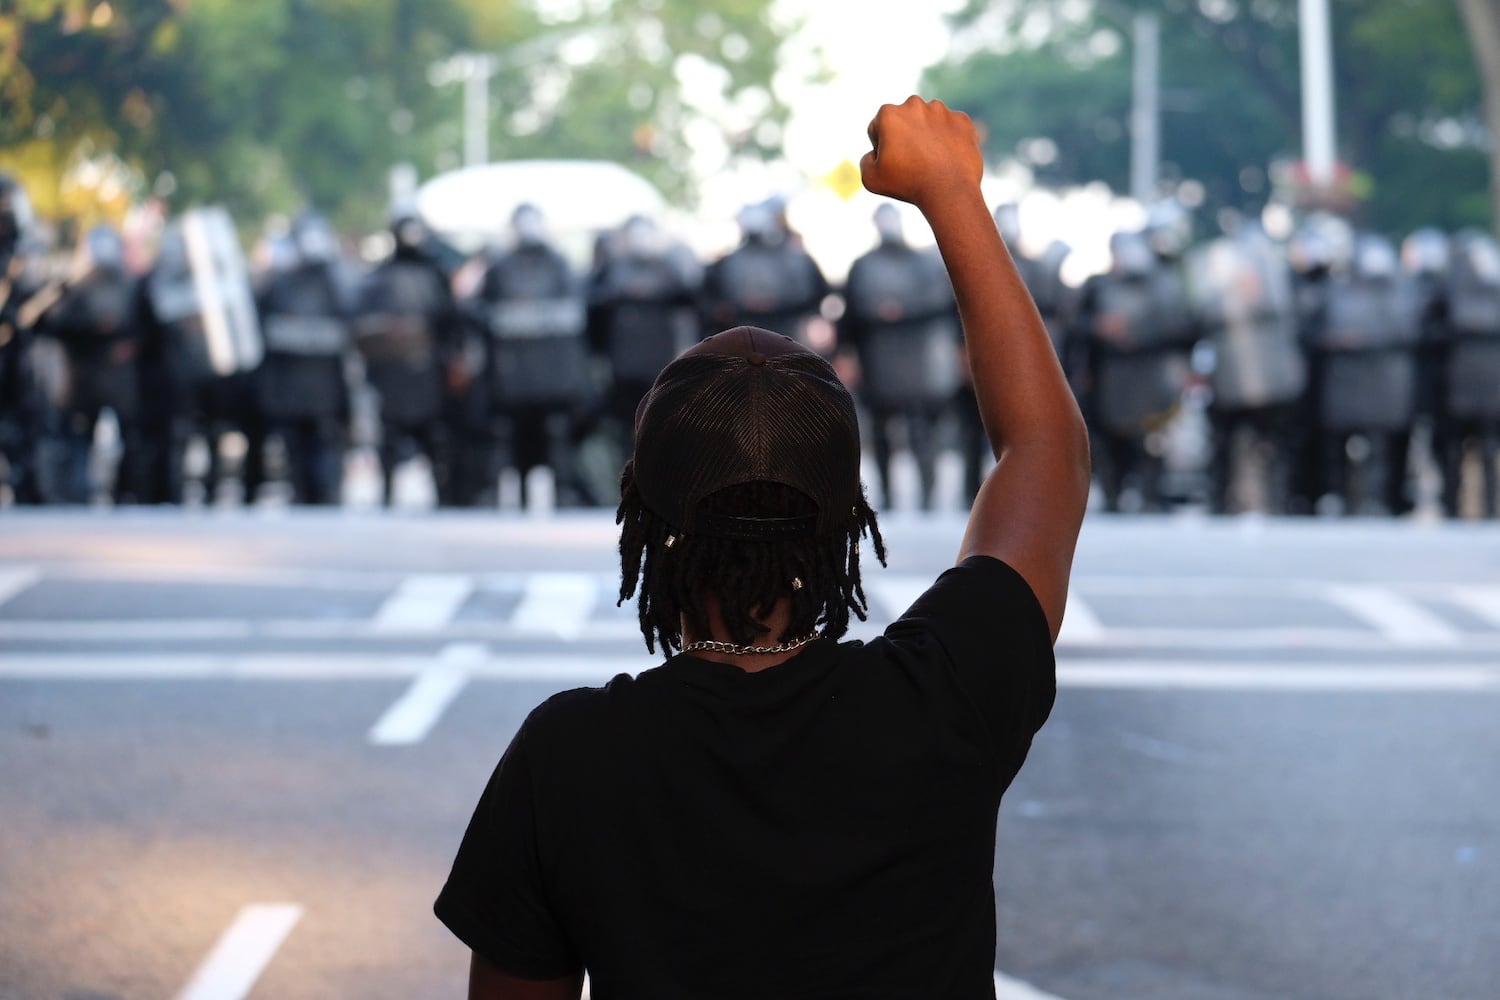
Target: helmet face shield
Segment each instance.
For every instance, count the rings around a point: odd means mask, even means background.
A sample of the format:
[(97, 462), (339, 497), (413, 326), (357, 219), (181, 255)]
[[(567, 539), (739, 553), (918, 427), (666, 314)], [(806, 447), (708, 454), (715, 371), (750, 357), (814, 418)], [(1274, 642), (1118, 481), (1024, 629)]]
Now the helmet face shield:
[(1448, 239), (1438, 229), (1426, 228), (1411, 233), (1403, 242), (1401, 250), (1402, 265), (1407, 272), (1414, 274), (1439, 275), (1448, 272), (1451, 257)]
[(299, 259), (305, 262), (323, 263), (334, 259), (338, 253), (338, 241), (331, 226), (322, 216), (310, 214), (298, 218), (293, 225), (291, 234)]
[(1465, 242), (1464, 252), (1473, 273), (1487, 285), (1500, 286), (1500, 244), (1486, 235), (1477, 235)]
[(1130, 277), (1139, 277), (1149, 274), (1154, 268), (1156, 261), (1154, 253), (1144, 234), (1137, 232), (1117, 232), (1110, 238), (1110, 247), (1114, 272), (1120, 275)]
[(109, 226), (99, 225), (89, 230), (85, 237), (84, 246), (89, 263), (95, 267), (106, 269), (122, 269), (125, 264), (125, 253), (123, 241), (118, 233)]
[(899, 211), (892, 204), (882, 204), (876, 210), (873, 217), (874, 224), (881, 242), (885, 244), (901, 243), (904, 239), (903, 226)]
[(1365, 235), (1360, 237), (1356, 243), (1353, 261), (1354, 272), (1358, 278), (1365, 280), (1380, 281), (1394, 278), (1399, 270), (1399, 262), (1395, 249), (1387, 239), (1372, 235)]
[(7, 261), (16, 251), (24, 235), (30, 228), (33, 220), (31, 204), (25, 189), (8, 176), (0, 175), (0, 262)]

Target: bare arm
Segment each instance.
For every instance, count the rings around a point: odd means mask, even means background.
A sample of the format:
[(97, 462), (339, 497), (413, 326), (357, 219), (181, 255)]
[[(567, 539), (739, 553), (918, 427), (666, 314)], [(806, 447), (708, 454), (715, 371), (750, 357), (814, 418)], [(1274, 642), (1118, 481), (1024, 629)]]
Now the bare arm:
[(468, 994), (469, 1000), (579, 1000), (582, 992), (583, 979), (582, 975), (542, 981), (523, 979), (509, 975), (477, 953), (472, 953)]
[(914, 96), (900, 105), (883, 105), (870, 125), (872, 148), (860, 165), (866, 189), (915, 204), (931, 225), (950, 276), (959, 307), (980, 414), (997, 461), (974, 502), (959, 558), (987, 554), (1005, 561), (1025, 578), (1044, 608), (1054, 642), (1061, 628), (1072, 561), (1088, 495), (1090, 470), (1086, 429), (1040, 316), (998, 232), (980, 191), (983, 162), (975, 129), (968, 116)]

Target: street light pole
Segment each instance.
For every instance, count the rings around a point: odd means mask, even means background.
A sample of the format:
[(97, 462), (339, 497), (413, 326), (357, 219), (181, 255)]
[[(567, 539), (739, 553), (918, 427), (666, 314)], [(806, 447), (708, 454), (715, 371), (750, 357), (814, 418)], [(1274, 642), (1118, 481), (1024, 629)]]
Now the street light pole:
[(1131, 121), (1132, 142), (1131, 151), (1131, 189), (1133, 198), (1143, 205), (1149, 204), (1157, 196), (1160, 153), (1160, 23), (1158, 15), (1151, 13), (1137, 13), (1132, 18), (1133, 42), (1133, 58), (1132, 63), (1133, 91)]
[(489, 161), (489, 82), (499, 69), (499, 60), (493, 55), (469, 52), (460, 53), (432, 66), (429, 71), (429, 78), (435, 87), (461, 81), (464, 85), (463, 139), (465, 166), (481, 165)]
[(1312, 184), (1316, 188), (1328, 188), (1334, 180), (1336, 155), (1332, 41), (1328, 0), (1299, 0), (1299, 30), (1300, 34), (1304, 155)]

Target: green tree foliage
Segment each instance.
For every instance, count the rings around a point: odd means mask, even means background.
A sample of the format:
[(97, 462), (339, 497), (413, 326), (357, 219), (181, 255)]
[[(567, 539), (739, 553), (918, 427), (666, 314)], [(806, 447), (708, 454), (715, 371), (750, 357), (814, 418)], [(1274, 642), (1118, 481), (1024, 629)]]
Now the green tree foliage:
[[(994, 155), (1025, 155), (1042, 136), (1057, 144), (1056, 159), (1034, 165), (1044, 182), (1077, 183), (1100, 180), (1125, 190), (1129, 171), (1130, 19), (1138, 10), (1160, 13), (1163, 179), (1193, 179), (1205, 185), (1209, 213), (1222, 207), (1256, 212), (1272, 194), (1268, 174), (1273, 160), (1297, 158), (1302, 144), (1296, 0), (975, 0), (956, 19), (958, 43), (951, 58), (927, 71), (927, 90), (968, 111), (987, 126)], [(1481, 147), (1479, 75), (1453, 3), (1433, 0), (1332, 0), (1340, 156), (1372, 181), (1361, 222), (1397, 234), (1426, 223), (1454, 227), (1487, 220), (1486, 161)]]
[[(499, 71), (492, 83), (491, 153), (498, 158), (544, 156), (605, 158), (630, 163), (686, 201), (693, 192), (682, 183), (690, 133), (722, 118), (782, 121), (786, 112), (770, 91), (781, 33), (767, 18), (771, 0), (725, 0), (709, 8), (689, 0), (458, 0), (14, 0), (0, 5), (0, 149), (43, 141), (65, 151), (79, 146), (116, 153), (139, 171), (144, 187), (179, 203), (225, 202), (242, 220), (311, 204), (334, 213), (344, 224), (378, 225), (386, 208), (386, 177), (392, 165), (409, 161), (424, 175), (458, 165), (462, 146), (463, 87), (434, 84), (431, 67), (457, 52), (478, 51), (497, 56)], [(774, 152), (776, 134), (732, 126), (725, 143), (758, 154)]]

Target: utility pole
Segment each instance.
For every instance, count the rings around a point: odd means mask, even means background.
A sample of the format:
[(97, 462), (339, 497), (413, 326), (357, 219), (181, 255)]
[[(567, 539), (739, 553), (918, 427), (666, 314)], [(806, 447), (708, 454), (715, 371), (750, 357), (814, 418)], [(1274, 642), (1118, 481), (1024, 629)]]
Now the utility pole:
[(1332, 42), (1328, 0), (1299, 0), (1299, 19), (1304, 156), (1312, 185), (1317, 189), (1325, 189), (1333, 184), (1337, 159), (1336, 148)]
[(1133, 91), (1131, 119), (1131, 190), (1133, 198), (1144, 206), (1156, 198), (1158, 192), (1160, 149), (1160, 20), (1155, 13), (1136, 13), (1132, 19), (1133, 43), (1132, 65)]
[(481, 165), (489, 161), (489, 81), (498, 72), (499, 60), (493, 55), (482, 53), (464, 52), (434, 64), (429, 69), (429, 80), (435, 87), (461, 82), (464, 86), (463, 147), (465, 166)]

